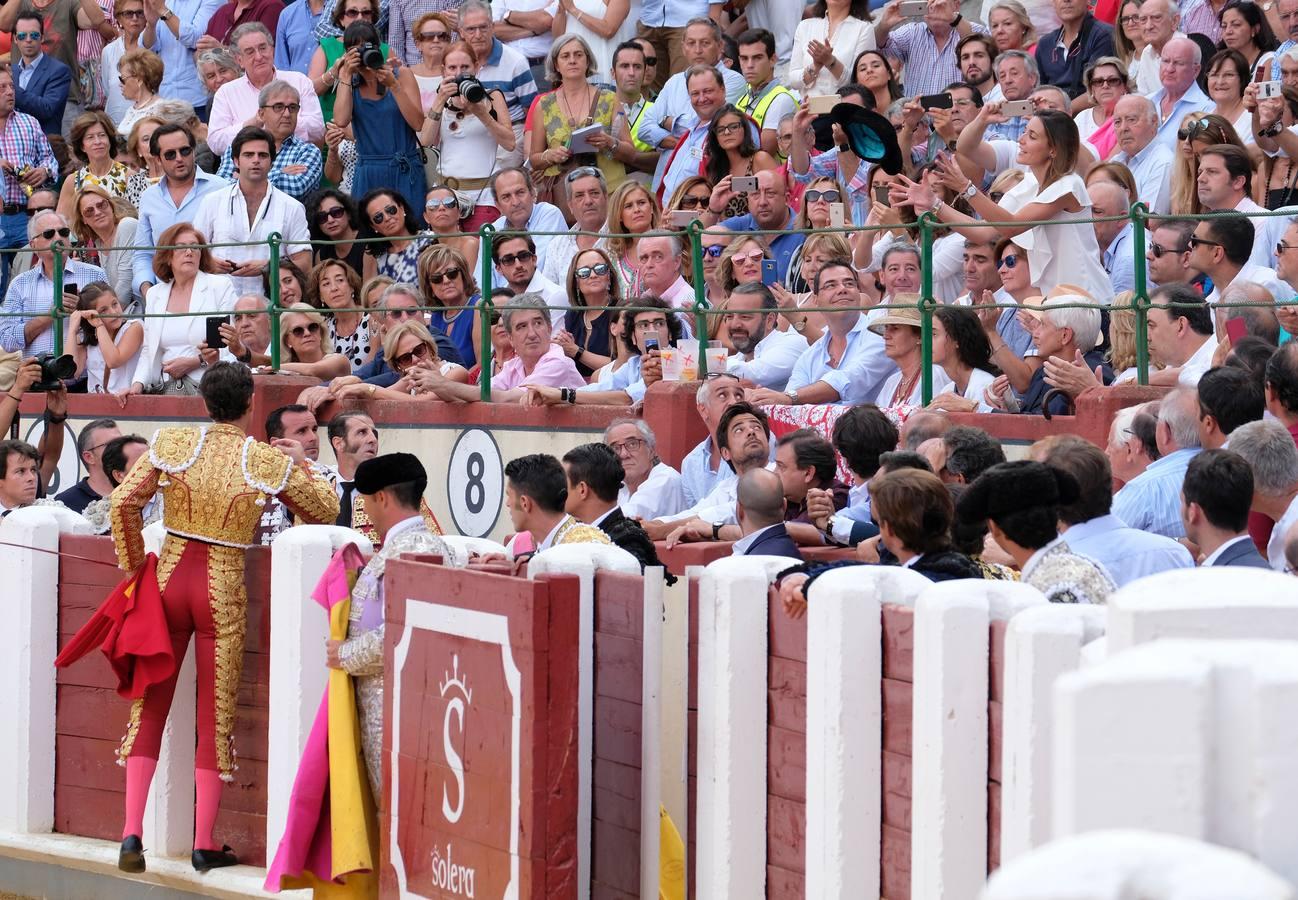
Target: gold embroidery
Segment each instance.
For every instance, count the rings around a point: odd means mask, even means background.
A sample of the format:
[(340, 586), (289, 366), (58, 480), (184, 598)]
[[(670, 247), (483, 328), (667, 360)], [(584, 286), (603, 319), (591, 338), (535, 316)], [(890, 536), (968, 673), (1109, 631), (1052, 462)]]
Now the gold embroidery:
[(234, 762), (233, 736), (245, 644), (247, 599), (244, 584), (244, 551), (212, 546), (209, 550), (209, 585), (211, 609), (215, 632), (215, 735), (217, 760), (222, 779), (228, 781), (237, 767)]
[[(352, 499), (352, 528), (367, 538), (377, 550), (382, 546), (377, 530), (368, 517), (364, 510), (363, 495), (354, 492)], [(421, 498), (420, 507), (420, 512), (429, 532), (439, 537), (444, 534), (439, 523), (427, 503), (426, 499)]]
[(604, 532), (596, 527), (579, 523), (575, 518), (569, 516), (561, 526), (553, 544), (555, 546), (584, 543), (611, 544), (610, 540)]
[(139, 698), (133, 702), (128, 720), (128, 728), (120, 746), (116, 753), (119, 765), (124, 765), (130, 755), (140, 727), (144, 698)]

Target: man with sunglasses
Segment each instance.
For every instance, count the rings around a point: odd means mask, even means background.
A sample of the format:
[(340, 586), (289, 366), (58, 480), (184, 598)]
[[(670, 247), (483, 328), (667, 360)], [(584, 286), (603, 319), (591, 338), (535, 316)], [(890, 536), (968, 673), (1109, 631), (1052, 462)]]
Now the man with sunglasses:
[[(298, 138), (295, 133), (301, 108), (300, 95), (297, 89), (283, 80), (276, 79), (264, 87), (259, 94), (259, 108), (256, 116), (257, 124), (268, 132), (275, 140), (274, 159), (269, 172), (269, 184), (295, 199), (301, 201), (318, 187), (323, 173), (323, 158), (319, 148)], [(231, 148), (227, 148), (222, 157), (219, 176), (227, 180), (235, 180), (236, 169)]]
[(82, 286), (92, 282), (109, 280), (102, 268), (65, 256), (63, 281), (65, 290), (61, 298), (54, 300), (54, 254), (52, 248), (56, 242), (67, 248), (72, 245), (71, 229), (66, 219), (58, 212), (49, 210), (32, 217), (28, 223), (28, 239), (38, 263), (11, 281), (5, 296), (3, 312), (10, 314), (0, 320), (0, 347), (9, 352), (20, 351), (25, 357), (54, 352), (52, 309), (55, 302), (61, 305), (65, 314), (75, 311), (78, 300), (77, 293), (66, 290), (69, 284)]
[(19, 13), (13, 34), (13, 44), (17, 51), (15, 70), (16, 109), (37, 119), (46, 135), (52, 136), (61, 134), (64, 110), (67, 105), (72, 78), (71, 69), (59, 60), (42, 52), (43, 27), (41, 17), (33, 11)]
[(137, 296), (143, 297), (157, 280), (153, 267), (154, 250), (155, 238), (176, 222), (194, 221), (201, 199), (210, 192), (229, 184), (225, 180), (198, 168), (194, 160), (195, 138), (186, 126), (168, 123), (158, 127), (150, 141), (150, 152), (161, 161), (163, 176), (157, 185), (152, 185), (143, 192), (138, 205), (139, 219), (135, 241), (138, 247), (133, 254), (133, 285)]
[[(26, 217), (29, 219), (40, 212), (56, 209), (59, 198), (58, 192), (52, 188), (37, 188), (27, 200)], [(30, 245), (24, 243), (20, 250), (12, 256), (13, 260), (9, 275), (13, 278), (31, 268), (36, 262), (35, 256)], [(26, 223), (23, 222), (22, 235), (26, 235)], [(6, 261), (10, 258), (7, 254)]]
[(1150, 239), (1145, 258), (1150, 288), (1160, 285), (1182, 282), (1192, 284), (1203, 294), (1205, 276), (1191, 266), (1189, 240), (1195, 231), (1196, 223), (1191, 221), (1161, 220), (1150, 232)]
[(498, 271), (505, 279), (509, 288), (517, 295), (529, 294), (541, 297), (549, 309), (547, 318), (553, 322), (556, 331), (562, 328), (566, 309), (571, 304), (564, 289), (539, 272), (535, 243), (530, 235), (507, 236), (492, 243), (492, 257)]
[(103, 452), (108, 443), (122, 434), (115, 420), (104, 418), (93, 420), (83, 427), (77, 437), (76, 446), (78, 457), (86, 472), (85, 476), (70, 487), (57, 495), (55, 499), (79, 514), (91, 503), (109, 495), (114, 487), (102, 463)]
[[(1241, 215), (1209, 219), (1196, 223), (1193, 235), (1188, 240), (1190, 265), (1212, 280), (1213, 289), (1206, 299), (1210, 307), (1214, 307), (1228, 287), (1235, 282), (1252, 282), (1263, 286), (1275, 297), (1290, 299), (1291, 288), (1279, 281), (1274, 270), (1258, 264), (1250, 259), (1255, 249), (1256, 233), (1253, 222)], [(1227, 212), (1230, 210), (1206, 208), (1209, 212)], [(1203, 155), (1199, 164), (1203, 167)]]
[(551, 237), (539, 269), (544, 277), (557, 286), (566, 283), (568, 270), (572, 261), (579, 252), (593, 248), (600, 239), (594, 236), (584, 235), (577, 232), (602, 232), (607, 219), (608, 207), (608, 194), (604, 174), (596, 167), (585, 166), (571, 170), (563, 179), (561, 188), (566, 194), (569, 209), (574, 218), (570, 233)]

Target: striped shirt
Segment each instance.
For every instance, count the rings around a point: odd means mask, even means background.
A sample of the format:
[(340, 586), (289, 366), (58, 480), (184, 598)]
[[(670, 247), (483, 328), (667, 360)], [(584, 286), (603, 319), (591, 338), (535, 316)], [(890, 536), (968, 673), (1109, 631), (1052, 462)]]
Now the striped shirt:
[(488, 91), (497, 90), (503, 93), (510, 113), (511, 122), (516, 124), (524, 121), (527, 111), (539, 91), (526, 58), (517, 51), (505, 46), (500, 40), (493, 38), (492, 50), (478, 74), (479, 79)]
[[(50, 173), (58, 173), (58, 165), (48, 141), (36, 118), (14, 110), (0, 134), (0, 158), (12, 161), (17, 165), (28, 164), (34, 167), (43, 167)], [(5, 172), (0, 174), (0, 197), (5, 205), (26, 206), (27, 198), (18, 179)]]
[[(31, 268), (14, 277), (7, 290), (2, 311), (7, 314), (18, 313), (23, 315), (6, 315), (0, 322), (0, 347), (9, 352), (20, 352), (26, 357), (54, 351), (53, 328), (49, 327), (28, 344), (24, 334), (25, 325), (30, 318), (49, 315), (53, 304), (54, 281), (46, 276), (44, 268), (38, 261)], [(84, 285), (94, 281), (108, 281), (108, 277), (102, 268), (75, 260), (65, 260), (65, 280)], [(70, 336), (65, 329), (65, 347)]]
[(1151, 463), (1146, 470), (1126, 484), (1114, 497), (1112, 512), (1131, 527), (1176, 539), (1186, 536), (1181, 516), (1181, 489), (1189, 462), (1201, 449), (1196, 447), (1179, 449)]
[(1211, 3), (1206, 0), (1189, 0), (1185, 4), (1182, 13), (1180, 30), (1187, 34), (1198, 33), (1207, 36), (1214, 45), (1221, 41), (1221, 26), (1217, 11), (1213, 10)]
[[(908, 96), (940, 93), (948, 84), (963, 80), (956, 55), (956, 46), (962, 36), (954, 28), (949, 33), (944, 47), (939, 50), (933, 34), (924, 22), (909, 22), (891, 30), (882, 50), (897, 57), (905, 64), (904, 79), (904, 93)], [(988, 33), (982, 25), (973, 24), (973, 30), (978, 33)]]
[[(299, 139), (294, 135), (289, 135), (277, 150), (269, 174), (270, 185), (299, 200), (318, 187), (323, 173), (323, 160), (320, 148)], [(223, 154), (218, 176), (232, 182), (236, 180), (231, 148), (227, 147)], [(294, 165), (306, 165), (306, 171), (298, 174), (286, 174), (283, 169)]]

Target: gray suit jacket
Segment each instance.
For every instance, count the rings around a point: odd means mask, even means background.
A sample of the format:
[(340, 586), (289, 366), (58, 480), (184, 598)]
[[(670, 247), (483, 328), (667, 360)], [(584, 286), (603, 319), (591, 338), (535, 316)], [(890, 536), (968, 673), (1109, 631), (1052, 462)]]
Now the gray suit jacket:
[(1271, 568), (1269, 562), (1257, 550), (1251, 539), (1237, 541), (1228, 547), (1211, 565), (1216, 566), (1239, 566), (1265, 568)]

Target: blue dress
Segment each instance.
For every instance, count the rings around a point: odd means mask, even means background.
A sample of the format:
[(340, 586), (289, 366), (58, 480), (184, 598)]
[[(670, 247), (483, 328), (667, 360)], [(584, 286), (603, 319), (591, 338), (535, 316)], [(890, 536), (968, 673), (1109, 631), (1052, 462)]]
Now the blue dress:
[(461, 311), (448, 322), (443, 311), (434, 308), (430, 315), (431, 326), (435, 333), (438, 329), (447, 336), (455, 346), (465, 367), (470, 368), (477, 363), (477, 342), (479, 337), (473, 327), (474, 309), (481, 299), (480, 295), (476, 294), (468, 299)]
[(352, 120), (358, 157), (353, 176), (352, 195), (359, 199), (372, 189), (383, 187), (399, 191), (415, 210), (422, 210), (425, 201), (426, 181), (423, 159), (416, 136), (402, 115), (392, 90), (388, 90), (377, 100), (366, 99), (358, 90), (353, 90), (354, 110)]

